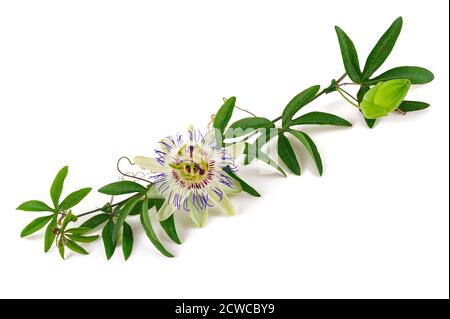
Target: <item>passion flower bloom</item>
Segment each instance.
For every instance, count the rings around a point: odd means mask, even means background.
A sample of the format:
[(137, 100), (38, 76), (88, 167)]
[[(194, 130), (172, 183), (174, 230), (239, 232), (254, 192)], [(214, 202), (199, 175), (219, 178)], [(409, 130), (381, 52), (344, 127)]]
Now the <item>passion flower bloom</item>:
[(190, 126), (185, 136), (168, 137), (160, 141), (160, 148), (155, 151), (158, 157), (154, 158), (140, 156), (134, 157), (134, 162), (142, 168), (151, 171), (154, 184), (149, 193), (149, 197), (157, 197), (166, 199), (164, 203), (157, 213), (157, 219), (161, 221), (166, 220), (176, 211), (180, 210), (189, 213), (196, 226), (203, 227), (207, 220), (209, 208), (217, 206), (230, 215), (235, 214), (235, 210), (226, 194), (236, 193), (242, 191), (240, 184), (230, 177), (225, 170), (237, 171), (235, 160), (245, 150), (245, 143), (240, 143), (224, 148), (217, 145), (214, 132), (210, 131), (205, 136)]

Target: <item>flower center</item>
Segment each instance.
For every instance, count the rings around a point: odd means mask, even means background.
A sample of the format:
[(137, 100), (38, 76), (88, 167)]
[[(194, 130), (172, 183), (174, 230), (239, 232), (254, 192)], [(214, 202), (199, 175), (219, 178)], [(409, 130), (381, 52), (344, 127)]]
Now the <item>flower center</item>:
[(188, 145), (183, 145), (176, 154), (177, 154), (173, 160), (169, 165), (173, 170), (172, 175), (181, 186), (191, 188), (191, 187), (198, 188), (202, 188), (208, 184), (212, 176), (211, 172), (214, 166), (214, 161), (210, 161), (206, 152), (204, 152), (200, 146)]

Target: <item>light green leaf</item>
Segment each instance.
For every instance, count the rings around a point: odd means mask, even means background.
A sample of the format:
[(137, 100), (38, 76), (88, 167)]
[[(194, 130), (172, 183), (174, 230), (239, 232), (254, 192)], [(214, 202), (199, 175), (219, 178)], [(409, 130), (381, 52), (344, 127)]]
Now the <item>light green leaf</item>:
[(65, 231), (66, 234), (78, 235), (82, 235), (92, 230), (91, 228), (85, 227), (75, 227), (77, 228), (73, 228), (66, 230)]
[(283, 127), (288, 125), (293, 116), (304, 106), (313, 101), (317, 94), (320, 89), (320, 85), (316, 85), (309, 88), (303, 91), (294, 97), (288, 104), (283, 111), (282, 118)]
[(36, 232), (41, 229), (50, 222), (50, 220), (54, 217), (53, 215), (49, 215), (49, 216), (40, 217), (35, 219), (24, 228), (21, 233), (21, 238), (23, 238), (28, 236)]
[(357, 83), (361, 83), (361, 74), (358, 56), (356, 49), (352, 41), (344, 31), (340, 27), (336, 26), (335, 28), (337, 35), (344, 65), (347, 74), (353, 82)]
[(68, 166), (65, 166), (58, 172), (52, 184), (50, 191), (51, 198), (55, 208), (56, 209), (58, 208), (59, 200), (62, 193), (63, 189), (64, 182), (68, 174)]
[(387, 115), (398, 108), (408, 92), (411, 85), (410, 80), (392, 80), (385, 82), (380, 82), (366, 93), (360, 105), (360, 108), (363, 113), (365, 118), (370, 119), (376, 119)]
[(311, 155), (315, 162), (320, 175), (321, 177), (323, 173), (323, 166), (320, 154), (319, 153), (316, 146), (313, 141), (306, 133), (299, 131), (293, 130), (289, 130), (289, 132), (299, 140), (304, 146), (310, 155)]
[(148, 201), (143, 201), (141, 214), (140, 217), (141, 223), (143, 227), (145, 232), (152, 243), (164, 256), (169, 257), (174, 257), (162, 244), (153, 229), (149, 215), (148, 208)]
[(363, 81), (368, 80), (374, 73), (385, 61), (391, 52), (394, 46), (401, 31), (403, 22), (402, 17), (398, 17), (392, 24), (379, 40), (367, 58), (362, 77)]
[(353, 125), (346, 120), (342, 118), (332, 114), (323, 112), (310, 112), (299, 117), (293, 120), (289, 124), (289, 126), (300, 125), (306, 125), (310, 124), (315, 125), (327, 125), (342, 126), (346, 126), (348, 127)]
[[(278, 129), (274, 128), (270, 129), (268, 129), (262, 130), (262, 133), (251, 146), (251, 149), (260, 149), (274, 137), (278, 135)], [(246, 156), (244, 162), (245, 166), (251, 163), (255, 158), (253, 152), (249, 152)]]
[(48, 205), (41, 201), (36, 200), (32, 200), (23, 203), (16, 209), (18, 210), (32, 212), (42, 212), (47, 211), (51, 212), (55, 210), (51, 208)]
[(147, 192), (147, 188), (135, 182), (129, 181), (120, 181), (118, 182), (112, 183), (105, 186), (99, 189), (98, 192), (103, 193), (101, 194), (111, 195), (113, 196), (134, 193), (143, 193)]
[(297, 175), (301, 175), (301, 169), (293, 148), (291, 144), (287, 138), (285, 137), (283, 133), (280, 133), (278, 139), (278, 154), (280, 158), (283, 162), (293, 173)]
[(431, 82), (434, 78), (433, 73), (426, 69), (421, 67), (411, 66), (400, 66), (402, 67), (397, 67), (387, 71), (376, 77), (370, 80), (365, 82), (365, 84), (370, 85), (375, 85), (383, 81), (383, 82), (391, 80), (403, 79), (408, 80), (414, 85), (419, 84), (425, 84)]
[(92, 189), (93, 188), (83, 188), (68, 195), (62, 202), (59, 207), (60, 211), (64, 211), (69, 209), (75, 206), (79, 203), (89, 194)]

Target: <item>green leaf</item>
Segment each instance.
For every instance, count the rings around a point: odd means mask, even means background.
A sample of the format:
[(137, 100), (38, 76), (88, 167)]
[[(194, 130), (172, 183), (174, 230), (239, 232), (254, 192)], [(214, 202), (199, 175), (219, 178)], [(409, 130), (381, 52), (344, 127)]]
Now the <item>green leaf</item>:
[(377, 120), (375, 119), (368, 119), (364, 117), (366, 123), (369, 128), (373, 128)]
[(357, 83), (361, 83), (361, 74), (358, 56), (356, 49), (352, 41), (344, 31), (340, 27), (336, 26), (335, 28), (337, 35), (344, 65), (347, 74), (353, 82)]
[(92, 230), (91, 228), (85, 227), (75, 227), (77, 228), (73, 228), (66, 230), (65, 231), (66, 234), (78, 235), (82, 235)]
[(57, 227), (57, 220), (58, 214), (54, 214), (54, 215), (51, 221), (48, 225), (46, 229), (44, 243), (44, 251), (47, 252), (49, 251), (54, 242), (56, 235), (54, 232), (54, 231)]
[(55, 208), (56, 209), (58, 208), (59, 200), (62, 193), (63, 189), (64, 182), (68, 174), (68, 166), (65, 166), (58, 172), (52, 184), (50, 191), (51, 198)]
[(125, 260), (128, 260), (131, 254), (133, 247), (133, 232), (131, 227), (126, 221), (123, 225), (123, 238), (122, 245), (123, 253)]
[(93, 236), (89, 236), (73, 235), (67, 235), (70, 239), (76, 242), (85, 243), (90, 243), (95, 241), (100, 237), (97, 235)]
[(278, 164), (278, 163), (271, 158), (265, 153), (260, 149), (257, 149), (256, 146), (246, 143), (246, 147), (244, 152), (247, 156), (251, 156), (252, 158), (256, 158), (261, 161), (271, 166), (277, 170), (283, 175), (287, 178), (287, 176), (285, 172)]
[(48, 205), (41, 201), (36, 200), (32, 200), (23, 203), (16, 209), (18, 210), (32, 212), (42, 212), (47, 211), (51, 212), (55, 210), (51, 208)]
[(94, 229), (103, 224), (111, 218), (111, 214), (107, 214), (103, 213), (102, 214), (96, 215), (92, 217), (86, 221), (82, 224), (81, 224), (80, 228), (85, 228), (90, 230)]
[(399, 109), (404, 112), (411, 112), (425, 109), (429, 107), (431, 105), (429, 104), (424, 102), (414, 101), (407, 101), (405, 100), (400, 104)]
[(230, 98), (226, 100), (215, 116), (214, 120), (213, 127), (217, 129), (223, 134), (232, 116), (234, 109), (236, 101), (236, 97), (230, 97)]
[(348, 127), (353, 125), (346, 120), (342, 118), (332, 114), (323, 112), (310, 112), (299, 117), (293, 120), (289, 124), (289, 126), (300, 125), (306, 125), (310, 124), (317, 125), (327, 125), (342, 126), (346, 126)]
[(374, 73), (385, 61), (390, 54), (394, 46), (401, 31), (403, 22), (402, 17), (398, 17), (392, 24), (379, 40), (369, 55), (366, 61), (362, 76), (363, 81), (369, 79)]
[(320, 85), (315, 85), (303, 91), (294, 97), (288, 104), (283, 111), (282, 118), (283, 127), (287, 125), (295, 114), (304, 106), (313, 101), (317, 94), (320, 89)]
[(113, 241), (117, 241), (121, 229), (126, 219), (131, 211), (138, 202), (140, 200), (137, 198), (132, 198), (125, 203), (123, 207), (121, 207), (119, 211), (119, 215), (116, 221), (114, 230)]
[(251, 132), (261, 128), (272, 128), (276, 125), (270, 120), (266, 118), (258, 117), (247, 117), (249, 118), (244, 118), (233, 123), (229, 128), (225, 134), (225, 138), (238, 137), (249, 134)]
[(58, 250), (60, 255), (63, 260), (65, 259), (65, 246), (62, 244), (58, 244)]
[(24, 228), (21, 233), (21, 238), (27, 237), (28, 236), (36, 232), (41, 229), (50, 222), (50, 221), (53, 217), (53, 215), (49, 215), (49, 216), (40, 217), (35, 219)]
[(223, 169), (229, 176), (238, 182), (241, 186), (243, 191), (247, 193), (252, 196), (257, 197), (261, 197), (260, 193), (259, 193), (251, 186), (243, 180), (237, 175), (235, 174), (229, 166), (227, 166), (223, 168)]
[(143, 227), (146, 234), (152, 243), (164, 256), (169, 257), (174, 257), (162, 244), (159, 239), (156, 235), (153, 229), (149, 215), (148, 208), (148, 201), (143, 201), (143, 203), (140, 217), (141, 223)]
[(370, 85), (375, 85), (382, 81), (384, 82), (391, 80), (404, 79), (409, 80), (413, 85), (419, 84), (423, 84), (431, 82), (434, 78), (433, 73), (426, 69), (421, 67), (411, 66), (400, 66), (402, 67), (397, 67), (389, 70), (374, 78), (370, 80), (365, 82), (365, 84)]
[(112, 196), (134, 193), (143, 193), (147, 192), (147, 188), (135, 182), (129, 181), (120, 181), (118, 182), (112, 183), (105, 186), (99, 189), (98, 192), (108, 195), (114, 195)]
[(178, 236), (176, 228), (174, 213), (169, 218), (163, 221), (160, 221), (160, 224), (163, 229), (169, 238), (174, 242), (178, 244), (181, 244), (181, 242)]
[(92, 189), (93, 188), (83, 188), (68, 195), (62, 202), (59, 207), (60, 211), (68, 210), (69, 209), (75, 206), (79, 203), (89, 194)]
[(301, 169), (292, 146), (288, 139), (281, 133), (279, 134), (278, 143), (278, 154), (280, 158), (283, 162), (293, 173), (297, 175), (301, 175)]
[[(274, 137), (278, 135), (278, 129), (273, 128), (271, 129), (267, 129), (262, 132), (262, 133), (251, 146), (252, 149), (260, 149)], [(254, 155), (256, 154), (251, 154), (254, 152), (249, 152), (246, 156), (244, 162), (245, 166), (251, 163), (256, 157)]]
[(75, 242), (71, 240), (67, 239), (66, 242), (66, 246), (71, 250), (79, 254), (86, 255), (90, 254), (82, 247)]
[(113, 241), (114, 228), (115, 228), (114, 222), (110, 219), (109, 221), (105, 226), (103, 229), (102, 233), (102, 237), (105, 250), (106, 256), (108, 260), (113, 256), (115, 249), (115, 241)]
[(320, 154), (319, 153), (316, 146), (313, 141), (306, 133), (299, 131), (293, 130), (289, 130), (289, 132), (297, 138), (304, 146), (310, 155), (311, 155), (315, 162), (320, 175), (321, 177), (323, 174), (323, 166)]

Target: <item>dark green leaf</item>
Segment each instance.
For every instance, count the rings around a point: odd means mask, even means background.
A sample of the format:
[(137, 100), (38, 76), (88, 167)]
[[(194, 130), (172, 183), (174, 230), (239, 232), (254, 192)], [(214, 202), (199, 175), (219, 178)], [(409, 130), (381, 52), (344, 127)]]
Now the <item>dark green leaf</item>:
[(400, 66), (402, 67), (397, 67), (387, 71), (376, 77), (366, 82), (366, 84), (371, 85), (375, 85), (382, 80), (383, 82), (396, 79), (406, 79), (411, 81), (411, 84), (423, 84), (431, 82), (434, 78), (433, 73), (426, 69), (421, 67), (411, 66)]
[(303, 91), (294, 97), (288, 104), (283, 111), (282, 120), (283, 126), (286, 126), (295, 114), (304, 106), (313, 101), (317, 94), (320, 89), (320, 85), (316, 85), (309, 88)]
[(51, 187), (50, 192), (53, 204), (56, 210), (58, 207), (60, 197), (62, 193), (63, 189), (64, 182), (68, 174), (68, 167), (66, 166), (59, 171), (54, 180)]
[(140, 217), (141, 223), (148, 237), (152, 243), (164, 256), (169, 257), (174, 257), (162, 244), (159, 239), (156, 235), (153, 229), (149, 215), (148, 208), (148, 201), (143, 201), (141, 214)]
[(123, 254), (125, 259), (127, 261), (131, 254), (133, 247), (133, 240), (134, 242), (133, 236), (133, 232), (131, 227), (126, 221), (123, 225), (123, 239), (122, 244)]
[(411, 112), (425, 109), (429, 107), (431, 105), (429, 104), (424, 102), (414, 101), (410, 101), (404, 100), (399, 107), (400, 110), (404, 112)]
[(226, 100), (215, 116), (214, 120), (213, 127), (217, 129), (223, 134), (232, 116), (234, 109), (236, 101), (236, 97), (230, 97), (230, 98)]
[(340, 27), (336, 26), (335, 28), (337, 35), (344, 65), (347, 74), (353, 82), (357, 83), (361, 83), (361, 74), (358, 56), (356, 49), (352, 41), (344, 31)]
[(67, 215), (64, 217), (63, 222), (61, 226), (61, 230), (60, 228), (61, 233), (64, 233), (65, 230), (68, 225), (72, 220), (72, 211), (69, 211)]
[(89, 194), (92, 189), (93, 188), (83, 188), (68, 195), (62, 202), (58, 208), (62, 211), (67, 210), (75, 206), (79, 203)]
[(391, 52), (394, 46), (401, 31), (403, 22), (401, 17), (398, 17), (392, 24), (388, 29), (382, 36), (372, 50), (368, 57), (364, 68), (362, 77), (364, 81), (370, 78), (374, 73), (385, 61)]
[(71, 250), (79, 254), (86, 255), (90, 254), (82, 247), (75, 242), (71, 240), (67, 239), (66, 242), (66, 246)]
[(90, 243), (97, 240), (100, 237), (97, 235), (93, 236), (89, 236), (73, 235), (67, 235), (69, 238), (76, 242), (85, 243)]
[(91, 228), (85, 227), (76, 227), (78, 228), (73, 228), (66, 230), (65, 231), (66, 234), (78, 235), (82, 235), (92, 230)]
[(261, 161), (271, 166), (279, 171), (282, 175), (287, 176), (284, 170), (279, 166), (277, 162), (272, 159), (260, 149), (258, 149), (253, 145), (246, 143), (246, 147), (244, 152), (247, 156), (251, 156), (251, 158), (256, 158)]
[(281, 133), (279, 134), (278, 143), (278, 154), (280, 158), (283, 162), (293, 173), (297, 175), (301, 175), (301, 169), (292, 146), (288, 139)]
[[(262, 133), (252, 145), (251, 143), (251, 149), (260, 149), (274, 137), (278, 135), (278, 130), (274, 128), (270, 129), (263, 130), (263, 132)], [(245, 166), (251, 163), (256, 157), (251, 153), (255, 153), (253, 152), (249, 152), (246, 156), (244, 162)]]
[(299, 131), (293, 130), (288, 131), (297, 138), (304, 146), (309, 153), (313, 158), (315, 162), (319, 172), (320, 176), (322, 176), (323, 172), (323, 166), (320, 154), (319, 153), (316, 146), (313, 141), (306, 133)]
[(58, 244), (58, 250), (60, 255), (62, 259), (65, 259), (65, 246), (62, 244)]
[(35, 200), (30, 200), (32, 201), (28, 201), (21, 204), (17, 209), (18, 210), (33, 212), (54, 211), (53, 209), (48, 206), (48, 205), (41, 201)]
[(23, 238), (28, 236), (36, 232), (41, 229), (50, 222), (50, 221), (53, 217), (53, 215), (49, 215), (49, 216), (40, 217), (35, 219), (24, 228), (21, 233), (21, 237)]
[(321, 125), (347, 126), (352, 126), (352, 124), (346, 120), (342, 118), (332, 114), (323, 112), (310, 112), (299, 117), (293, 120), (289, 124), (290, 126), (299, 125), (308, 125), (306, 124)]
[(108, 260), (113, 256), (115, 249), (115, 243), (113, 240), (114, 229), (115, 227), (114, 222), (110, 219), (103, 229), (102, 233), (102, 237), (105, 250), (106, 256)]
[(174, 213), (169, 218), (163, 221), (160, 221), (160, 224), (167, 235), (171, 240), (178, 244), (181, 244), (181, 242), (178, 236), (176, 228)]
[(235, 122), (230, 126), (225, 135), (226, 138), (237, 137), (243, 136), (248, 134), (258, 129), (263, 128), (272, 128), (276, 125), (270, 120), (265, 118), (259, 117), (247, 117), (249, 118), (244, 118)]
[(81, 228), (86, 228), (90, 230), (94, 229), (101, 225), (107, 221), (111, 218), (111, 214), (107, 214), (103, 213), (102, 214), (96, 215), (92, 217), (83, 223), (80, 227)]
[(376, 122), (376, 119), (370, 119), (364, 118), (366, 123), (369, 128), (373, 128)]
[(138, 202), (140, 200), (137, 198), (133, 198), (129, 200), (124, 204), (124, 205), (119, 211), (119, 215), (116, 221), (114, 231), (113, 237), (113, 241), (117, 241), (118, 238), (123, 224), (131, 211)]
[(148, 190), (145, 187), (137, 183), (130, 181), (120, 181), (118, 182), (112, 183), (105, 186), (99, 189), (98, 191), (103, 194), (116, 196), (114, 195), (120, 195), (134, 193), (144, 193)]
[(45, 252), (48, 252), (53, 244), (56, 236), (55, 231), (57, 227), (57, 221), (58, 215), (56, 214), (54, 214), (53, 218), (46, 228), (44, 243), (44, 248)]
[(237, 175), (235, 174), (229, 166), (227, 166), (222, 169), (229, 175), (229, 176), (238, 182), (241, 186), (243, 191), (247, 193), (252, 196), (257, 197), (261, 197), (261, 196), (256, 190), (243, 180)]

